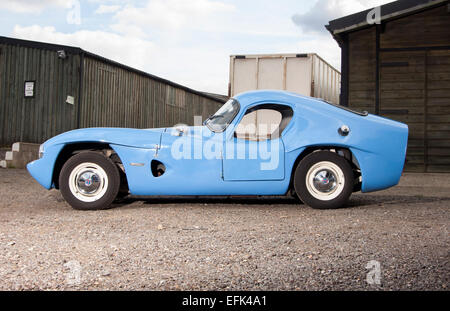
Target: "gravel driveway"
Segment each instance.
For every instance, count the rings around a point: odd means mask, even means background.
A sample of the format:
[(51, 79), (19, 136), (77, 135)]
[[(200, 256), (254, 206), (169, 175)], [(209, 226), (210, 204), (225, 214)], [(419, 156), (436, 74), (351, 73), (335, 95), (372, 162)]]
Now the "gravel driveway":
[(360, 193), (353, 195), (348, 208), (323, 211), (311, 209), (291, 199), (237, 198), (192, 198), (129, 200), (108, 211), (85, 212), (72, 210), (62, 199), (57, 191), (48, 191), (42, 188), (24, 170), (2, 169), (0, 175), (0, 290), (45, 289), (202, 290), (445, 290), (449, 289), (450, 255), (450, 174), (405, 174), (400, 185), (389, 190), (365, 195)]

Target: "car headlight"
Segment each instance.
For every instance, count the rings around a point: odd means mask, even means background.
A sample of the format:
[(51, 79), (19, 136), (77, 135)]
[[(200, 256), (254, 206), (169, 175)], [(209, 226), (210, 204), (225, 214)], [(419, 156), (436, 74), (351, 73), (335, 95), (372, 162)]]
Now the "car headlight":
[(44, 146), (42, 143), (39, 148), (39, 159), (41, 159), (44, 155)]

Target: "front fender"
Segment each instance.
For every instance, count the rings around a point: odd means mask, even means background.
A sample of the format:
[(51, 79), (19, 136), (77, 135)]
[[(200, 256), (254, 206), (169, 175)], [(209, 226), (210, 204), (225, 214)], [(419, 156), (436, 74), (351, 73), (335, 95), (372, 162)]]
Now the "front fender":
[(120, 145), (148, 149), (155, 149), (160, 142), (161, 134), (165, 129), (153, 129), (149, 130), (141, 129), (115, 128), (87, 128), (85, 129), (79, 129), (63, 133), (48, 140), (44, 145), (82, 143), (100, 143)]
[(147, 194), (148, 188), (148, 181), (154, 178), (151, 171), (151, 160), (154, 159), (157, 150), (156, 148), (152, 149), (136, 148), (125, 146), (111, 144), (110, 146), (118, 155), (121, 160), (124, 167), (130, 193), (134, 195), (143, 195)]
[(100, 143), (104, 144), (115, 145), (117, 150), (121, 146), (127, 146), (145, 150), (149, 149), (153, 150), (157, 149), (160, 142), (161, 134), (166, 129), (155, 129), (147, 130), (118, 128), (89, 128), (85, 129), (80, 129), (66, 132), (52, 138), (44, 143), (44, 154), (43, 158), (32, 162), (27, 165), (27, 168), (32, 177), (36, 179), (44, 188), (49, 189), (53, 188), (53, 176), (56, 160), (64, 147), (71, 144), (84, 143)]
[(56, 144), (48, 146), (45, 150), (44, 156), (40, 159), (34, 161), (27, 164), (27, 169), (31, 176), (37, 180), (44, 188), (49, 189), (53, 188), (53, 174), (56, 161), (61, 151), (64, 147), (64, 144)]

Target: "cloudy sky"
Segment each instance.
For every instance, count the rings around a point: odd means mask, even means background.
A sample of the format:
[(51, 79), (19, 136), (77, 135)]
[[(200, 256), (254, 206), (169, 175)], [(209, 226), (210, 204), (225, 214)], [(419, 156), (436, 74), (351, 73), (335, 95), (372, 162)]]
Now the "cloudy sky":
[(393, 0), (38, 0), (0, 0), (0, 35), (5, 36), (75, 46), (198, 90), (226, 94), (229, 74), (229, 55), (235, 54), (278, 53), (317, 53), (339, 69), (340, 65), (340, 49), (323, 26), (330, 20), (390, 2)]

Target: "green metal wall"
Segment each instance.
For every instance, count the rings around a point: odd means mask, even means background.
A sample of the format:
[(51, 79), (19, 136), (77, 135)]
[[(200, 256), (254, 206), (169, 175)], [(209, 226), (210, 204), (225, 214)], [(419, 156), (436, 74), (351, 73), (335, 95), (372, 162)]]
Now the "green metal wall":
[(117, 127), (148, 128), (172, 126), (179, 123), (193, 125), (195, 115), (200, 115), (204, 118), (218, 110), (222, 103), (218, 101), (192, 93), (146, 76), (138, 74), (87, 56), (84, 57), (83, 86), (80, 127)]
[[(125, 67), (89, 53), (77, 53), (75, 48), (71, 52), (66, 50), (68, 57), (64, 59), (58, 58), (56, 51), (17, 44), (0, 44), (0, 146), (6, 146), (18, 141), (40, 143), (60, 133), (77, 128), (109, 126), (120, 127), (146, 128), (172, 126), (179, 123), (193, 124), (194, 115), (201, 115), (205, 118), (216, 111), (224, 103), (207, 96), (203, 96), (199, 93), (163, 80)], [(24, 98), (24, 81), (36, 80), (35, 98)], [(66, 103), (67, 95), (75, 97), (74, 105)], [(80, 80), (81, 82), (81, 103), (80, 99)], [(81, 68), (80, 63), (84, 64)]]
[[(71, 55), (64, 60), (58, 58), (55, 51), (12, 45), (0, 44), (0, 146), (6, 146), (18, 141), (31, 142), (41, 142), (53, 136), (76, 127), (77, 105), (65, 104), (67, 95), (78, 97), (80, 55)], [(35, 80), (35, 98), (24, 98), (24, 81)]]

